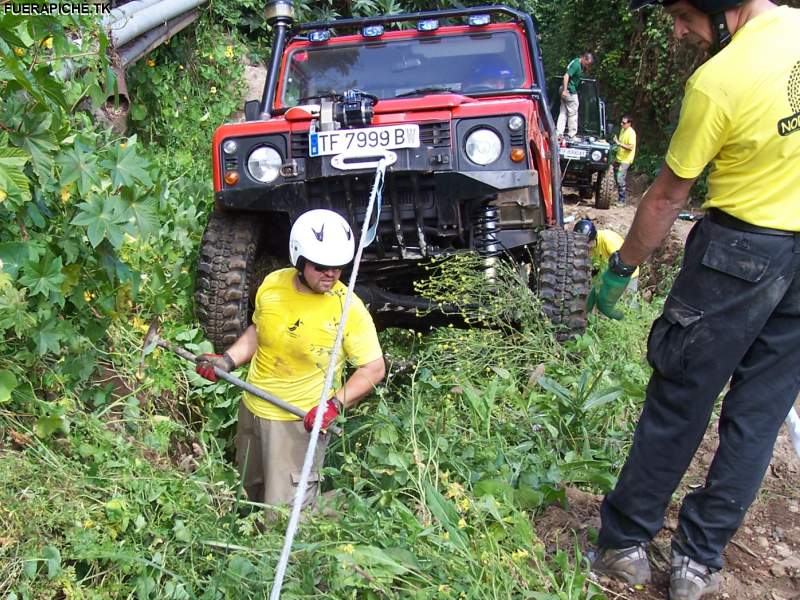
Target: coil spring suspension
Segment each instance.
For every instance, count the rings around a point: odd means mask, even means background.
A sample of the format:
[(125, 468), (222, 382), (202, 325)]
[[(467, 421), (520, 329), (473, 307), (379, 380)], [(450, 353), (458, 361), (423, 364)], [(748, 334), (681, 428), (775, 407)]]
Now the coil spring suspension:
[(473, 228), (473, 247), (478, 253), (487, 258), (493, 258), (501, 254), (502, 250), (502, 246), (498, 238), (500, 228), (499, 224), (500, 218), (497, 207), (491, 205), (489, 201), (484, 201), (473, 214), (472, 218)]
[(496, 206), (491, 205), (489, 201), (484, 201), (473, 214), (473, 248), (484, 257), (484, 272), (487, 280), (494, 282), (496, 278), (496, 270), (497, 256), (501, 254), (501, 244), (497, 236), (500, 229), (499, 223), (500, 217)]

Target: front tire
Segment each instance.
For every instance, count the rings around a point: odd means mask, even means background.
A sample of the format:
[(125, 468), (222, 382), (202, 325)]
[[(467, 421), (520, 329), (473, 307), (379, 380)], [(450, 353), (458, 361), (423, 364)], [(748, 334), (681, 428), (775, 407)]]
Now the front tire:
[(556, 329), (555, 336), (558, 341), (565, 341), (583, 334), (587, 324), (586, 303), (591, 285), (591, 261), (589, 256), (588, 237), (561, 229), (550, 229), (542, 232), (536, 247), (535, 257), (536, 261), (533, 269), (531, 285), (541, 300), (543, 312)]
[(197, 317), (207, 338), (213, 345), (216, 352), (222, 352), (235, 342), (249, 325), (251, 316), (250, 301), (256, 264), (256, 255), (261, 229), (259, 220), (247, 214), (232, 214), (215, 210), (210, 215), (201, 243), (197, 269), (195, 300)]

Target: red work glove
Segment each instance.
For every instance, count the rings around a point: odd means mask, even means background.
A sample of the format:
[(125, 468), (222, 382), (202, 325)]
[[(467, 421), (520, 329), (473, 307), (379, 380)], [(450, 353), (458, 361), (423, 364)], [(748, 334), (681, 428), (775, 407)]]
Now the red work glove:
[[(339, 415), (341, 411), (341, 402), (336, 398), (334, 397), (327, 401), (326, 408), (322, 418), (321, 430), (325, 431), (330, 425)], [(312, 409), (308, 411), (303, 420), (304, 426), (308, 433), (312, 431), (317, 411), (318, 405), (315, 405)]]
[(215, 366), (226, 372), (232, 371), (236, 366), (230, 355), (226, 351), (223, 355), (206, 353), (199, 356), (196, 363), (196, 372), (203, 377), (213, 382), (217, 381), (218, 378), (214, 370)]

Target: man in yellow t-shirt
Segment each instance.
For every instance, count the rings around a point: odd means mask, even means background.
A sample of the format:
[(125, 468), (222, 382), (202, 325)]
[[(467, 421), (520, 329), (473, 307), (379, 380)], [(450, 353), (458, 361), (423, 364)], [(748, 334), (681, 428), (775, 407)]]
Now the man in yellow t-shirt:
[(619, 137), (614, 136), (613, 141), (618, 147), (613, 166), (615, 171), (617, 187), (618, 187), (618, 203), (624, 206), (626, 199), (626, 179), (628, 170), (633, 162), (636, 153), (637, 139), (636, 133), (632, 126), (632, 120), (630, 116), (626, 115), (622, 117), (621, 124), (622, 129)]
[[(298, 217), (290, 233), (290, 258), (294, 267), (274, 271), (267, 276), (257, 291), (252, 324), (223, 355), (201, 355), (196, 371), (207, 378), (216, 381), (213, 365), (229, 371), (249, 361), (248, 382), (307, 412), (303, 420), (246, 392), (240, 405), (236, 444), (238, 465), (243, 471), (244, 487), (251, 500), (269, 505), (288, 503), (293, 499), (324, 383), (325, 375), (343, 313), (346, 288), (339, 280), (343, 267), (352, 261), (354, 253), (354, 235), (346, 221), (333, 211), (319, 209), (307, 212)], [(344, 409), (352, 407), (375, 387), (385, 376), (385, 365), (372, 318), (359, 298), (353, 296), (343, 332), (342, 352), (338, 353), (333, 390), (322, 421), (322, 429), (326, 430)], [(303, 505), (314, 505), (328, 436), (324, 432), (320, 437)], [(346, 359), (357, 368), (345, 383), (341, 382)]]
[[(687, 199), (694, 181), (710, 162), (705, 218), (695, 225), (688, 239), (681, 269), (648, 338), (647, 358), (653, 370), (631, 448), (615, 487), (602, 504), (598, 548), (591, 566), (595, 571), (639, 585), (651, 579), (645, 547), (662, 527), (665, 510), (704, 436), (718, 396), (730, 380), (718, 423), (719, 443), (703, 486), (684, 497), (673, 539), (669, 598), (673, 600), (695, 600), (719, 588), (722, 552), (742, 522), (766, 471), (779, 428), (800, 391), (800, 148), (800, 11), (765, 0), (662, 0), (673, 20), (675, 35), (705, 49), (718, 50), (688, 80), (678, 123), (667, 153), (666, 164), (639, 204), (632, 226), (621, 249), (609, 258), (609, 267), (591, 293), (600, 311), (609, 315), (633, 269), (660, 245)], [(632, 0), (632, 9), (651, 4), (656, 0)]]

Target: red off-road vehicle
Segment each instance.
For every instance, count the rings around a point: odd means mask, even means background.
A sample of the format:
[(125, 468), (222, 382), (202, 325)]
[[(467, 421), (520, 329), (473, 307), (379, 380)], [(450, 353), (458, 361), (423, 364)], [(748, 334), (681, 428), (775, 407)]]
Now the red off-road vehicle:
[(424, 265), (434, 257), (471, 250), (489, 258), (510, 259), (529, 266), (531, 289), (541, 297), (544, 310), (563, 338), (581, 332), (586, 325), (585, 304), (591, 277), (586, 238), (564, 230), (557, 144), (536, 34), (531, 16), (502, 5), (297, 24), (292, 23), (291, 4), (283, 0), (267, 5), (268, 18), (276, 31), (273, 52), (262, 99), (245, 104), (246, 123), (225, 124), (216, 130), (213, 141), (215, 209), (210, 215), (200, 249), (196, 293), (197, 313), (207, 336), (219, 350), (231, 344), (249, 323), (252, 299), (266, 272), (288, 264), (288, 237), (291, 223), (302, 213), (316, 207), (339, 211), (357, 230), (363, 219), (378, 159), (387, 156), (387, 170), (377, 238), (363, 253), (357, 290), (381, 326), (406, 325), (431, 304), (414, 294), (414, 282), (425, 278)]

